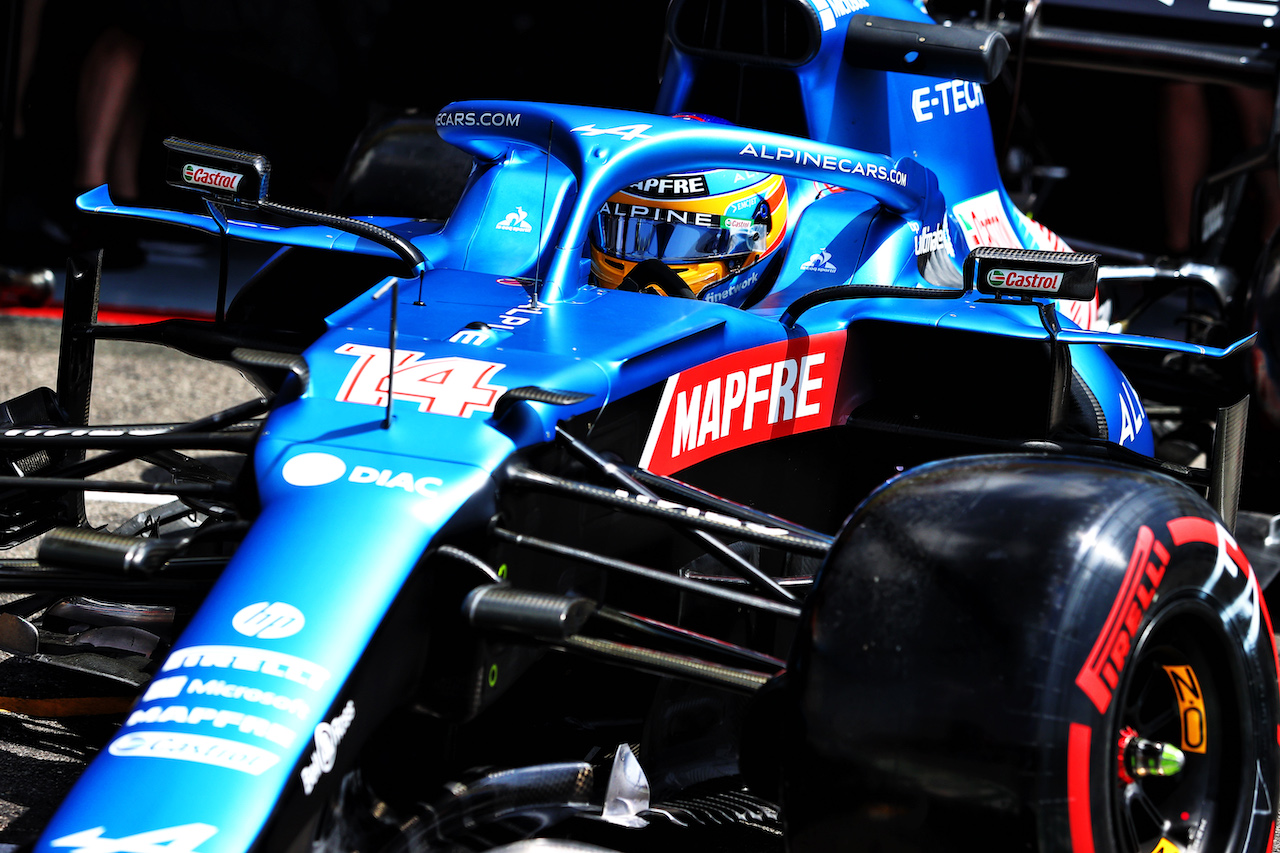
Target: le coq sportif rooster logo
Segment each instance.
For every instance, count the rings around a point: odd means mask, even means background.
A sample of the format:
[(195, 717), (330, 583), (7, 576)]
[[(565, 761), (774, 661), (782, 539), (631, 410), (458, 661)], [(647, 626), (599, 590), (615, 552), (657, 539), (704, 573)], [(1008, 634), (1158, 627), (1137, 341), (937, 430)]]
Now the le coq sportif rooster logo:
[(831, 263), (831, 255), (825, 247), (810, 256), (809, 260), (801, 265), (801, 270), (808, 271), (830, 273), (838, 271), (835, 265)]
[(517, 206), (515, 211), (510, 213), (500, 222), (496, 226), (497, 230), (502, 230), (523, 233), (527, 233), (532, 230), (532, 226), (527, 221), (527, 212), (521, 207)]

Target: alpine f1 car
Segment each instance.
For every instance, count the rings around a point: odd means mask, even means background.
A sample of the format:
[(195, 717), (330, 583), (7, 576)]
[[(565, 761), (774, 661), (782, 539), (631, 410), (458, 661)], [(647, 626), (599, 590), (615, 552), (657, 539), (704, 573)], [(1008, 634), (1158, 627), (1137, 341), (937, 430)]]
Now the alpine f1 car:
[[(104, 186), (81, 197), (81, 208), (282, 247), (213, 321), (99, 326), (94, 271), (69, 272), (58, 383), (4, 403), (4, 542), (43, 535), (37, 561), (3, 565), (5, 588), (31, 591), (0, 615), (0, 645), (31, 660), (127, 686), (138, 697), (36, 842), (34, 850), (121, 853), (319, 850), (825, 850), (1270, 851), (1280, 786), (1280, 699), (1272, 624), (1246, 548), (1267, 557), (1267, 542), (1232, 535), (1259, 508), (1239, 505), (1245, 400), (1215, 404), (1203, 465), (1157, 454), (1156, 416), (1110, 354), (1134, 350), (1177, 361), (1241, 359), (1253, 337), (1212, 344), (1112, 329), (1098, 308), (1099, 263), (1014, 209), (999, 177), (982, 86), (998, 73), (1008, 42), (996, 31), (936, 25), (907, 0), (794, 0), (756, 5), (675, 0), (663, 94), (654, 114), (503, 100), (455, 102), (435, 118), (438, 136), (474, 160), (464, 192), (447, 220), (320, 213), (273, 201), (263, 156), (170, 139), (169, 182), (202, 198), (202, 212), (120, 207)], [(87, 424), (96, 341), (149, 340), (241, 368), (263, 397), (184, 425)], [(177, 501), (109, 531), (83, 524), (83, 489), (146, 487), (100, 480), (103, 470), (138, 457), (170, 472)], [(790, 134), (716, 107), (715, 96), (783, 85)], [(371, 142), (362, 181), (393, 173), (394, 143)], [(232, 450), (246, 459), (234, 478), (188, 454)], [(411, 187), (418, 163), (394, 180)]]

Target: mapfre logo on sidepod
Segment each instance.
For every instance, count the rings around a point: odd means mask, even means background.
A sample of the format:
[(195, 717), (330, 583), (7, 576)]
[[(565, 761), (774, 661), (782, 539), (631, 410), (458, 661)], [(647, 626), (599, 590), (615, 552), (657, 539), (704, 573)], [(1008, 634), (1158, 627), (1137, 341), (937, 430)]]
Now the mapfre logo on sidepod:
[(832, 426), (851, 411), (853, 401), (849, 389), (841, 389), (841, 373), (844, 362), (846, 332), (840, 331), (764, 345), (722, 357), (669, 377), (640, 464), (656, 474), (670, 474), (727, 451), (774, 438)]

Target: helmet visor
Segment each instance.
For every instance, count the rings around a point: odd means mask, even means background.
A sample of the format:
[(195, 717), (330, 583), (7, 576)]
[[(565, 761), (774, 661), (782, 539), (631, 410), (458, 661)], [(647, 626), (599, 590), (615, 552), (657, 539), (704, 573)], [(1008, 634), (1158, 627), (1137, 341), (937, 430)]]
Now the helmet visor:
[(696, 262), (764, 251), (767, 242), (768, 224), (749, 219), (705, 214), (691, 214), (659, 208), (641, 208), (643, 215), (632, 211), (627, 204), (607, 205), (596, 220), (590, 237), (597, 248), (614, 257), (631, 261), (639, 261), (656, 258), (666, 262)]

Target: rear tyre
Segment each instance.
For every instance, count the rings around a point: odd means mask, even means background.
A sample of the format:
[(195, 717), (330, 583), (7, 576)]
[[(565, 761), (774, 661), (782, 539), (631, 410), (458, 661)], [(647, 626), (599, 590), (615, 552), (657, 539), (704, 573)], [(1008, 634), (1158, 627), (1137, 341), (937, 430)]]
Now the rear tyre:
[[(1205, 502), (1169, 478), (1073, 460), (1025, 457), (978, 457), (923, 466), (878, 491), (846, 523), (806, 605), (806, 617), (774, 721), (783, 733), (781, 791), (792, 851), (847, 849), (938, 850), (967, 848), (977, 837), (990, 849), (1142, 853), (1154, 850), (1271, 851), (1280, 763), (1277, 665), (1270, 621), (1247, 560)], [(1140, 755), (1157, 752), (1167, 744), (1164, 775), (1151, 773)]]

